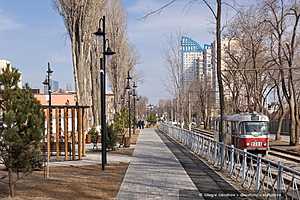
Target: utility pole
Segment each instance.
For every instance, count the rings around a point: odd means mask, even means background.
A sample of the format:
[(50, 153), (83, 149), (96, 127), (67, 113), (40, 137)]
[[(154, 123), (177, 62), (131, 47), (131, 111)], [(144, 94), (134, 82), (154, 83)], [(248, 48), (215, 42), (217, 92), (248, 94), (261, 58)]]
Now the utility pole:
[(47, 77), (43, 84), (44, 85), (48, 87), (48, 106), (49, 114), (48, 118), (49, 122), (48, 121), (49, 128), (48, 126), (47, 141), (47, 159), (46, 174), (46, 178), (49, 178), (49, 165), (51, 150), (51, 145), (52, 127), (52, 100), (51, 96), (52, 92), (51, 83), (51, 75), (53, 72), (51, 69), (50, 64), (48, 61)]
[(189, 130), (191, 130), (192, 126), (191, 111), (191, 105), (190, 92), (188, 92), (188, 111), (189, 125)]

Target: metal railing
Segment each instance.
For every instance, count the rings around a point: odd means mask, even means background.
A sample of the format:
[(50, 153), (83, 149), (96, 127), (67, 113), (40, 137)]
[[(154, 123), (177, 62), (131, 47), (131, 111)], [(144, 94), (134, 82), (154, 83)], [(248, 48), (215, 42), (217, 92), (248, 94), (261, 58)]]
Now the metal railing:
[(300, 172), (285, 166), (279, 162), (277, 163), (257, 155), (249, 153), (245, 150), (238, 149), (231, 145), (231, 146), (218, 142), (211, 138), (191, 131), (166, 124), (159, 124), (159, 130), (186, 147), (194, 153), (203, 158), (211, 165), (235, 180), (240, 186), (250, 193), (268, 199), (292, 199), (300, 200)]

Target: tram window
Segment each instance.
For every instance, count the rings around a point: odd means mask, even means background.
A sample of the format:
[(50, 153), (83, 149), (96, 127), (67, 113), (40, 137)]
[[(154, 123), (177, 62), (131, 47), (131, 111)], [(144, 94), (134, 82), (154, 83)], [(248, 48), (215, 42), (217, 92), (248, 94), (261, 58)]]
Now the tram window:
[(242, 122), (241, 125), (241, 130), (242, 134), (261, 133), (266, 134), (268, 129), (268, 125), (267, 122)]

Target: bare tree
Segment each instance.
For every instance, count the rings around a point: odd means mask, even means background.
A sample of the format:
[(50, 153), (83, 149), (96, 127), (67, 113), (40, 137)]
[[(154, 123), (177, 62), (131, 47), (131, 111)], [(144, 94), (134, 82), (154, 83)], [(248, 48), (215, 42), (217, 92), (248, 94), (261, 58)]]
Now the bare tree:
[(168, 72), (168, 79), (167, 88), (170, 93), (174, 96), (175, 96), (176, 102), (176, 114), (176, 118), (179, 119), (182, 124), (184, 120), (184, 107), (183, 105), (184, 101), (184, 97), (182, 85), (182, 77), (183, 73), (181, 57), (181, 48), (180, 43), (181, 39), (181, 35), (179, 32), (176, 36), (170, 35), (170, 37), (168, 41), (168, 46), (165, 53), (166, 65)]
[(190, 109), (185, 109), (189, 111), (191, 116), (195, 116), (199, 119), (197, 119), (197, 124), (200, 125), (202, 121), (204, 126), (203, 128), (208, 130), (210, 120), (212, 107), (214, 102), (212, 93), (213, 89), (212, 87), (212, 83), (208, 76), (204, 73), (202, 76), (192, 82), (187, 92), (189, 94), (185, 94), (189, 97), (189, 103), (191, 107)]
[(169, 100), (160, 99), (158, 105), (157, 109), (158, 113), (158, 116), (163, 117), (167, 117), (163, 119), (171, 120), (172, 110), (172, 102), (173, 101)]
[[(94, 122), (98, 121), (99, 117), (99, 94), (95, 91), (99, 91), (98, 85), (100, 84), (97, 75), (99, 63), (97, 53), (97, 45), (92, 33), (95, 32), (98, 26), (98, 21), (103, 14), (106, 0), (79, 0), (75, 1), (71, 0), (54, 0), (57, 7), (58, 13), (62, 16), (71, 41), (73, 69), (77, 99), (79, 104), (84, 105), (93, 105), (92, 111), (89, 111), (89, 117), (94, 118)], [(97, 86), (97, 87), (92, 89), (92, 86)]]
[[(225, 50), (225, 54), (224, 58), (226, 71), (223, 77), (232, 94), (232, 98), (235, 106), (234, 111), (250, 111), (265, 112), (265, 102), (268, 95), (272, 90), (274, 88), (273, 83), (270, 79), (270, 73), (269, 69), (272, 65), (272, 60), (268, 53), (268, 49), (267, 40), (269, 32), (269, 26), (261, 21), (265, 13), (260, 9), (256, 7), (252, 7), (246, 10), (240, 10), (238, 14), (227, 28)], [(243, 105), (247, 105), (246, 110), (240, 107), (235, 107), (242, 104)], [(242, 101), (242, 103), (237, 101)]]
[(287, 112), (286, 111), (283, 101), (284, 99), (282, 98), (280, 86), (280, 73), (276, 72), (275, 74), (271, 75), (270, 76), (270, 77), (274, 83), (274, 84), (276, 88), (276, 92), (278, 100), (279, 105), (277, 110), (275, 114), (277, 114), (276, 115), (272, 117), (276, 119), (278, 118), (276, 135), (275, 139), (278, 140), (282, 139), (281, 138), (281, 132), (283, 121)]
[(147, 109), (148, 99), (149, 98), (145, 97), (140, 96), (139, 99), (139, 100), (136, 105), (136, 111), (138, 119), (142, 119), (146, 116), (147, 112)]
[[(224, 107), (225, 106), (224, 101), (224, 91), (222, 78), (221, 69), (222, 62), (221, 61), (221, 53), (222, 55), (221, 46), (221, 29), (222, 9), (222, 4), (226, 3), (221, 0), (215, 0), (215, 7), (214, 7), (212, 2), (211, 4), (206, 0), (202, 0), (202, 1), (207, 7), (210, 11), (214, 18), (216, 23), (215, 29), (216, 43), (216, 51), (217, 57), (216, 61), (217, 65), (216, 70), (217, 74), (217, 78), (219, 93), (220, 116), (219, 131), (220, 129), (219, 137), (219, 141), (224, 141), (223, 129), (223, 125)], [(171, 0), (156, 10), (154, 10), (145, 15), (143, 18), (144, 19), (150, 16), (151, 15), (162, 12), (165, 9), (178, 1), (179, 0)], [(189, 3), (193, 2), (195, 1), (189, 1)]]
[(228, 42), (225, 48), (224, 55), (223, 59), (225, 67), (228, 71), (223, 72), (223, 80), (225, 84), (225, 86), (230, 93), (229, 95), (231, 100), (231, 104), (227, 107), (230, 109), (229, 112), (238, 113), (244, 111), (243, 101), (242, 98), (241, 91), (244, 91), (241, 75), (240, 73), (242, 73), (237, 69), (241, 69), (244, 64), (245, 61), (243, 53), (240, 53), (238, 48), (234, 39), (236, 37), (234, 36), (227, 35), (226, 37), (228, 41)]
[(271, 24), (272, 30), (270, 37), (270, 43), (271, 55), (275, 64), (277, 65), (280, 73), (280, 79), (282, 92), (285, 99), (288, 105), (289, 109), (289, 113), (291, 122), (290, 139), (290, 145), (299, 145), (299, 134), (300, 128), (299, 109), (297, 103), (297, 90), (296, 85), (295, 76), (293, 72), (295, 67), (296, 61), (295, 63), (297, 49), (299, 49), (299, 43), (297, 42), (299, 35), (299, 31), (300, 7), (299, 2), (295, 2), (290, 4), (286, 4), (283, 0), (269, 0), (265, 2), (265, 7), (268, 11), (268, 15), (265, 23)]
[(108, 34), (111, 42), (111, 46), (118, 55), (111, 58), (108, 69), (108, 75), (109, 79), (114, 95), (114, 108), (117, 112), (120, 107), (120, 103), (122, 94), (124, 95), (125, 91), (124, 88), (125, 88), (127, 72), (130, 70), (132, 75), (135, 73), (134, 69), (137, 63), (137, 53), (133, 47), (129, 43), (127, 33), (127, 17), (122, 4), (120, 0), (112, 0), (108, 2), (107, 7), (106, 15), (108, 19)]

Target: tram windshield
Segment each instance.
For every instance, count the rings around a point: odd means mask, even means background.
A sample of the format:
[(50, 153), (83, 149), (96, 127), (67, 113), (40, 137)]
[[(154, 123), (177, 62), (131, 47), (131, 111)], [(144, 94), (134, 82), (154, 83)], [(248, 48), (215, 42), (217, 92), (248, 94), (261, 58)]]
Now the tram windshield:
[(241, 125), (241, 132), (242, 134), (253, 135), (260, 135), (267, 134), (268, 128), (268, 123), (266, 122), (242, 122)]

